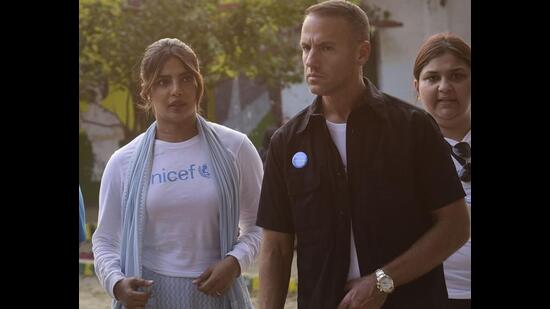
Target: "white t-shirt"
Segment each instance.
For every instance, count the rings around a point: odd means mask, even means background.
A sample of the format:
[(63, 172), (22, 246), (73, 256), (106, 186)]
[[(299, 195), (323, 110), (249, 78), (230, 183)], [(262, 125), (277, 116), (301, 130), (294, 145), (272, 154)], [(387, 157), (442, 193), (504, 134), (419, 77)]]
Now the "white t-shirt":
[[(444, 263), (444, 271), (448, 294), (450, 299), (471, 299), (471, 236), (466, 243), (457, 251), (448, 258)], [(466, 195), (465, 199), (471, 219), (471, 182), (461, 182)], [(471, 131), (469, 131), (463, 139), (462, 141), (471, 144)], [(463, 167), (453, 156), (453, 161), (458, 172)], [(452, 147), (459, 142), (449, 138), (445, 138)], [(471, 163), (471, 158), (466, 161)]]
[[(194, 278), (198, 276), (207, 268), (221, 260), (219, 232), (219, 199), (213, 170), (206, 144), (198, 135), (188, 140), (175, 143), (155, 140), (154, 157), (148, 192), (145, 207), (145, 221), (143, 237), (143, 266), (161, 274), (169, 276)], [(114, 153), (106, 166), (101, 182), (98, 225), (93, 237), (93, 247), (96, 271), (103, 286), (111, 295), (115, 283), (124, 277), (120, 269), (119, 251), (121, 230), (121, 199), (129, 163), (136, 147), (145, 135), (141, 135)], [(240, 180), (239, 186), (240, 195), (239, 234), (237, 242), (232, 251), (228, 252), (237, 259), (243, 272), (255, 259), (259, 250), (261, 235), (261, 229), (255, 225), (263, 170), (262, 163), (257, 151), (246, 135), (217, 124), (210, 123), (222, 142), (236, 159)]]
[[(347, 123), (334, 123), (326, 120), (327, 126), (333, 141), (337, 148), (347, 173), (347, 162), (346, 139), (346, 131)], [(350, 280), (361, 277), (360, 273), (357, 254), (352, 226), (350, 223), (351, 228), (350, 231), (351, 236), (350, 253), (350, 265), (347, 279)]]

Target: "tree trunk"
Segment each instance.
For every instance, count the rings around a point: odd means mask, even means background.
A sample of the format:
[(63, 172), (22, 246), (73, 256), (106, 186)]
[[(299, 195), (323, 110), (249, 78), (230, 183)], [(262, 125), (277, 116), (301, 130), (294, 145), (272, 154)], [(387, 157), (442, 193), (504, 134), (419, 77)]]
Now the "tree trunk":
[(278, 83), (277, 85), (271, 86), (268, 87), (268, 93), (271, 105), (271, 111), (275, 119), (275, 123), (278, 128), (282, 125), (282, 92), (281, 87)]

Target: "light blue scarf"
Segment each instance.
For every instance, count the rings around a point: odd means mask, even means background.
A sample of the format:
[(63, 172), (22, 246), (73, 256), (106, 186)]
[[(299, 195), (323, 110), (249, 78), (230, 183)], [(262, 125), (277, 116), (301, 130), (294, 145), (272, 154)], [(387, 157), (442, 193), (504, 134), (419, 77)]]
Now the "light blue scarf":
[[(145, 213), (145, 204), (152, 167), (156, 125), (156, 120), (147, 130), (139, 146), (134, 153), (129, 167), (122, 200), (123, 221), (121, 241), (121, 269), (126, 277), (134, 276), (141, 278), (142, 272), (141, 266), (142, 248), (142, 241)], [(236, 242), (238, 233), (239, 205), (239, 176), (234, 157), (223, 145), (214, 131), (202, 116), (197, 114), (197, 125), (200, 138), (207, 143), (209, 151), (217, 186), (220, 203), (219, 210), (220, 245), (222, 258), (231, 250)], [(223, 297), (229, 297), (231, 309), (242, 309), (253, 308), (250, 299), (243, 277), (239, 276), (228, 291)], [(113, 299), (112, 309), (121, 309), (123, 304)]]
[(85, 211), (85, 207), (83, 197), (80, 186), (79, 187), (79, 245), (87, 239), (86, 226)]

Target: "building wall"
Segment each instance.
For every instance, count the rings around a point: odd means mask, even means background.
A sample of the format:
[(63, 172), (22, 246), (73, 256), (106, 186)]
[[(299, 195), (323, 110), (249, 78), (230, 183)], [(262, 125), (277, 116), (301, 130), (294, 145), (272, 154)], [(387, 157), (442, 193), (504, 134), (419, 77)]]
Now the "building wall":
[(303, 83), (291, 85), (291, 86), (282, 90), (282, 112), (283, 118), (290, 118), (296, 114), (308, 105), (311, 104), (315, 97), (309, 90), (306, 83), (304, 81)]
[(267, 88), (258, 85), (244, 77), (238, 77), (234, 79), (225, 81), (215, 90), (216, 96), (216, 112), (217, 117), (214, 121), (246, 134), (250, 134), (262, 119), (270, 110), (271, 106)]
[[(124, 139), (124, 132), (120, 125), (119, 119), (113, 114), (98, 104), (97, 103), (88, 104), (87, 110), (82, 113), (80, 120), (80, 126), (86, 133), (92, 145), (92, 150), (94, 157), (94, 163), (92, 177), (92, 181), (100, 181), (105, 167), (112, 154), (120, 147), (119, 143)], [(84, 119), (89, 121), (83, 121)]]

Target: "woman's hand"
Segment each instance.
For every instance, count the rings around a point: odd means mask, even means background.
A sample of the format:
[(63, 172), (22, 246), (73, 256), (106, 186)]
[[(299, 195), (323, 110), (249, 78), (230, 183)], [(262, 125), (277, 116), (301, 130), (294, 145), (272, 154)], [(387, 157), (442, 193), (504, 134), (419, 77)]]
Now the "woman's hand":
[(227, 256), (221, 261), (210, 267), (206, 270), (197, 278), (192, 282), (198, 286), (198, 290), (210, 296), (217, 297), (221, 296), (227, 292), (235, 279), (240, 275), (241, 271), (240, 266), (236, 258), (231, 255)]
[[(119, 301), (128, 309), (133, 309), (144, 308), (151, 294), (149, 287), (154, 283), (150, 280), (146, 280), (134, 277), (129, 277), (121, 280), (116, 283), (114, 287), (114, 291), (115, 298)], [(142, 291), (143, 289), (140, 290), (140, 287), (144, 287), (146, 291)]]

